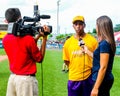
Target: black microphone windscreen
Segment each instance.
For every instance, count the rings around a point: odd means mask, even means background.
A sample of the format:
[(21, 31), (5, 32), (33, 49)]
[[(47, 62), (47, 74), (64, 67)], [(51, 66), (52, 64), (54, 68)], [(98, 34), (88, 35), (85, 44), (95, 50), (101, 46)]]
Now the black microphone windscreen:
[(49, 19), (50, 17), (50, 15), (40, 15), (40, 18), (45, 19)]
[(79, 41), (79, 46), (81, 46), (85, 45), (85, 44), (82, 38), (80, 38)]
[(24, 21), (28, 22), (32, 22), (36, 20), (35, 19), (30, 17), (25, 16), (23, 17)]

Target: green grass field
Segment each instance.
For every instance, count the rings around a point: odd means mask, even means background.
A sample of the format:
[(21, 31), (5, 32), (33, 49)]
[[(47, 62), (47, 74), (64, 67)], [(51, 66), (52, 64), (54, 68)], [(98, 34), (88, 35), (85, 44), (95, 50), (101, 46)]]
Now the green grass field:
[[(39, 96), (43, 96), (41, 95), (42, 89), (42, 83), (43, 85), (43, 92), (44, 96), (67, 96), (67, 87), (68, 73), (64, 73), (61, 71), (63, 62), (62, 59), (62, 51), (60, 50), (47, 50), (46, 53), (44, 60), (42, 64), (42, 67), (41, 66), (41, 64), (37, 64), (37, 71), (36, 78), (38, 79), (39, 85)], [(3, 60), (5, 61), (0, 62), (0, 96), (5, 96), (7, 84), (8, 78), (10, 73), (8, 65), (8, 60)], [(119, 81), (120, 73), (119, 75), (120, 71), (120, 66), (118, 62), (120, 62), (120, 57), (115, 57), (114, 65), (113, 68), (113, 72), (115, 79), (114, 84), (111, 90), (111, 96), (119, 96), (120, 92), (119, 90), (120, 84), (120, 79)], [(0, 55), (4, 55), (5, 53), (3, 49), (0, 49)], [(41, 73), (42, 72), (43, 72), (43, 77), (42, 79)], [(43, 71), (41, 71), (41, 67), (43, 70)]]

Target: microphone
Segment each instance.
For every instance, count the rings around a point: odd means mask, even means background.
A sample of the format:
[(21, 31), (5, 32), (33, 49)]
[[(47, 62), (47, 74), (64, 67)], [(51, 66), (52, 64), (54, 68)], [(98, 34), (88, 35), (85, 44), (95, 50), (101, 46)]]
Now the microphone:
[(79, 46), (83, 49), (83, 53), (86, 53), (84, 49), (85, 49), (84, 46), (85, 44), (82, 38), (80, 38), (79, 41)]
[(83, 48), (84, 48), (85, 43), (84, 42), (82, 38), (80, 38), (79, 41), (79, 46)]
[(39, 21), (41, 19), (39, 18), (45, 19), (49, 19), (51, 17), (48, 15), (38, 15), (34, 18), (33, 18), (26, 16), (23, 17), (24, 21), (29, 22)]
[(25, 16), (23, 17), (24, 21), (28, 22), (32, 22), (36, 21), (36, 18), (32, 18), (27, 16)]
[(50, 19), (50, 15), (40, 15), (40, 18), (45, 19)]

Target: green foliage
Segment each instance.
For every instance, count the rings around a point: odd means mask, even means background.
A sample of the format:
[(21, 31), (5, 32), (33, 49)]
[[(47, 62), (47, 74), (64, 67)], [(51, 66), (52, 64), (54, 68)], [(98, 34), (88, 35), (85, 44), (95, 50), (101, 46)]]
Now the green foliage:
[(116, 26), (114, 28), (114, 32), (116, 32), (120, 31), (120, 24), (116, 24)]
[(61, 35), (56, 36), (56, 39), (59, 41), (63, 39), (64, 38), (64, 34), (59, 34)]
[(96, 33), (96, 29), (94, 28), (92, 32), (93, 33), (97, 34)]
[(57, 40), (59, 41), (63, 40), (64, 41), (68, 35), (69, 36), (74, 35), (71, 33), (69, 34), (61, 34), (57, 36), (56, 37)]
[(51, 34), (49, 34), (48, 37), (49, 38), (53, 37), (53, 35)]

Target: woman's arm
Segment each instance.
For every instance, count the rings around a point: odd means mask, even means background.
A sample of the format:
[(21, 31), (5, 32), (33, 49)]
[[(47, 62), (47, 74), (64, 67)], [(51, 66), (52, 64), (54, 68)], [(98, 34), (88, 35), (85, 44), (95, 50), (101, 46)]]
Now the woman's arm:
[(100, 70), (99, 68), (97, 79), (92, 90), (91, 95), (92, 96), (98, 96), (98, 94), (99, 88), (104, 78), (108, 64), (109, 58), (109, 54), (107, 53), (100, 53)]

